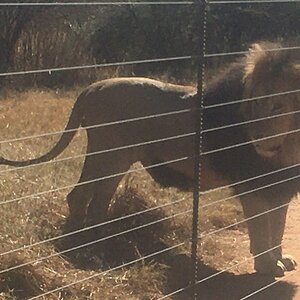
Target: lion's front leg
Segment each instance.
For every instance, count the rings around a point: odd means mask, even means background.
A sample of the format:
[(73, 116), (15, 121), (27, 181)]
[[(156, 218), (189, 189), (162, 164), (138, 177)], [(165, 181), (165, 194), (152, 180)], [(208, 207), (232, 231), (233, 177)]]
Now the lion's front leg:
[(247, 219), (248, 230), (250, 241), (250, 250), (254, 257), (255, 262), (254, 267), (257, 272), (263, 274), (270, 274), (273, 276), (279, 277), (284, 275), (285, 268), (276, 255), (280, 252), (272, 250), (274, 248), (272, 224), (270, 213), (270, 204), (265, 200), (256, 196), (252, 195), (252, 198), (250, 195), (241, 199), (242, 207), (243, 205), (244, 214)]
[(283, 264), (286, 271), (291, 271), (295, 269), (297, 264), (294, 258), (290, 255), (283, 255), (282, 252), (282, 245), (281, 247), (285, 227), (288, 208), (288, 205), (277, 204), (278, 210), (275, 205), (274, 207), (274, 211), (270, 214), (270, 218), (272, 227), (272, 237), (273, 247), (279, 246), (274, 250), (274, 253), (277, 259)]

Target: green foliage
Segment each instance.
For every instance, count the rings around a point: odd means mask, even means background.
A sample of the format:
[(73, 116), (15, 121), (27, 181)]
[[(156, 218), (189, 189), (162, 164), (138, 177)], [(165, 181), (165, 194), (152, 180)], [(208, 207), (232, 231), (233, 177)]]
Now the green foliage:
[[(103, 23), (103, 19), (99, 18), (100, 23), (96, 30), (92, 36), (91, 41), (94, 51), (94, 55), (98, 62), (112, 62), (129, 61), (171, 57), (184, 56), (189, 56), (194, 52), (193, 46), (192, 28), (195, 21), (194, 14), (189, 6), (184, 7), (166, 6), (155, 6), (129, 7), (125, 6), (116, 10), (108, 9), (107, 14), (109, 17)], [(142, 75), (154, 73), (161, 73), (165, 72), (169, 69), (169, 65), (162, 63), (153, 63), (149, 64), (137, 65), (133, 67), (133, 72), (138, 75)], [(185, 64), (178, 62), (171, 64), (171, 68), (176, 72), (183, 74), (179, 71)]]
[[(197, 55), (197, 40), (200, 34), (197, 27), (199, 9), (192, 5), (160, 5), (156, 6), (144, 5), (125, 5), (123, 6), (91, 6), (75, 7), (71, 6), (63, 7), (54, 6), (48, 7), (0, 7), (0, 71), (41, 69), (110, 62), (118, 62), (170, 57)], [(300, 3), (270, 4), (210, 5), (207, 10), (206, 53), (219, 53), (246, 50), (251, 42), (264, 39), (275, 40), (284, 40), (289, 39), (295, 42), (300, 30)], [(194, 62), (186, 61), (176, 61), (161, 63), (138, 64), (127, 67), (127, 73), (138, 75), (150, 75), (165, 74), (178, 80), (195, 80), (196, 68)], [(35, 84), (48, 87), (71, 85), (92, 81), (99, 77), (99, 73), (94, 69), (28, 76), (22, 80), (18, 79), (21, 86)], [(236, 57), (221, 57), (207, 60), (207, 66), (216, 67)], [(113, 74), (123, 74), (117, 67)]]

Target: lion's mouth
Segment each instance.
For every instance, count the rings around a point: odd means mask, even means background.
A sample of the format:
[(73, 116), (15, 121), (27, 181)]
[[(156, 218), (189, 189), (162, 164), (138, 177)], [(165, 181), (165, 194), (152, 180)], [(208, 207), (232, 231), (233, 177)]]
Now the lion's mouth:
[(256, 144), (255, 147), (257, 153), (261, 156), (267, 158), (271, 158), (275, 156), (280, 151), (281, 147), (280, 145), (278, 146), (271, 147), (269, 148), (265, 148), (258, 144)]

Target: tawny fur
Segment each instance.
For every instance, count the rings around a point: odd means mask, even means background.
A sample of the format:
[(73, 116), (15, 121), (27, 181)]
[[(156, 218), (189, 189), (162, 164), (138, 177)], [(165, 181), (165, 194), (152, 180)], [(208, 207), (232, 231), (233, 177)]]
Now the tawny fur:
[[(299, 55), (294, 51), (267, 51), (281, 46), (277, 44), (267, 43), (253, 44), (247, 56), (230, 66), (207, 86), (204, 97), (203, 120), (204, 128), (201, 160), (202, 168), (201, 189), (206, 190), (220, 186), (220, 177), (230, 183), (247, 180), (242, 184), (233, 185), (236, 194), (243, 194), (240, 198), (248, 224), (252, 252), (255, 257), (255, 268), (259, 272), (282, 276), (284, 272), (295, 268), (295, 261), (291, 258), (283, 257), (281, 247), (288, 203), (299, 190), (299, 166), (292, 166), (300, 163), (299, 150), (299, 115), (292, 112), (300, 110), (300, 93), (281, 94), (274, 97), (260, 99), (256, 97), (298, 89), (300, 75), (299, 64)], [(117, 78), (102, 81), (91, 85), (82, 92), (74, 106), (65, 132), (51, 151), (36, 159), (24, 161), (13, 161), (1, 158), (0, 163), (13, 166), (25, 166), (51, 160), (62, 152), (69, 144), (79, 126), (87, 127), (88, 146), (87, 153), (101, 152), (101, 154), (87, 155), (79, 183), (68, 196), (70, 212), (70, 222), (80, 227), (106, 219), (108, 206), (122, 176), (134, 162), (141, 161), (156, 181), (166, 185), (189, 189), (194, 183), (195, 134), (198, 117), (196, 88), (169, 84), (145, 78)], [(215, 130), (209, 130), (237, 123), (242, 124)], [(248, 179), (263, 174), (270, 174), (253, 180)], [(159, 167), (148, 168), (158, 164), (166, 164)], [(258, 255), (272, 248), (274, 250)], [(90, 184), (80, 184), (90, 180)], [(246, 98), (250, 101), (239, 101)], [(267, 209), (273, 211), (266, 214)], [(252, 217), (260, 213), (258, 218)], [(279, 172), (282, 167), (287, 169)]]

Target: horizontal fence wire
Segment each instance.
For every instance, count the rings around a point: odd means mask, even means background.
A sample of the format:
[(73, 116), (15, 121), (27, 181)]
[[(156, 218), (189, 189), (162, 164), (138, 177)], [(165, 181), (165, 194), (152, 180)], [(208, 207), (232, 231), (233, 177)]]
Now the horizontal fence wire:
[(75, 132), (79, 130), (86, 130), (105, 127), (110, 126), (123, 124), (151, 119), (166, 117), (174, 115), (178, 115), (186, 113), (190, 113), (196, 111), (196, 109), (182, 109), (184, 110), (169, 111), (169, 112), (153, 114), (151, 115), (141, 116), (133, 118), (123, 119), (116, 121), (109, 122), (105, 123), (100, 123), (95, 125), (87, 126), (71, 129), (45, 133), (28, 136), (20, 137), (4, 140), (0, 140), (0, 145), (4, 143), (11, 143), (18, 142), (30, 139), (34, 139), (43, 137), (47, 137), (60, 134), (66, 133)]
[[(187, 56), (140, 60), (124, 62), (55, 68), (46, 69), (0, 73), (0, 77), (7, 76), (47, 73), (95, 68), (170, 61), (188, 60), (196, 58), (196, 56)], [(122, 2), (56, 2), (50, 3), (46, 2), (0, 3), (0, 7), (29, 6), (65, 6), (112, 5), (116, 6), (129, 5), (193, 5), (193, 1), (129, 2)], [(190, 209), (155, 221), (120, 232), (50, 255), (43, 257), (0, 271), (0, 274), (49, 259), (76, 250), (147, 227), (173, 218), (191, 213)], [(185, 242), (178, 244), (131, 261), (115, 267), (86, 277), (65, 285), (31, 298), (29, 299), (37, 299), (60, 291), (64, 289), (97, 277), (105, 275), (109, 272), (117, 270), (181, 247), (185, 245)], [(73, 232), (8, 251), (4, 252), (0, 256), (9, 254), (44, 244), (65, 237), (69, 236), (128, 218), (172, 205), (180, 203), (187, 200), (179, 200), (174, 202), (151, 208), (112, 220), (98, 224)], [(147, 169), (184, 161), (194, 157), (182, 157), (166, 162), (152, 165), (126, 172), (114, 174), (89, 181), (81, 183), (47, 191), (2, 202), (0, 204), (5, 204), (22, 201), (28, 198), (41, 196), (47, 193), (53, 192), (99, 181)], [(195, 132), (134, 144), (66, 158), (53, 161), (55, 162), (87, 156), (102, 154), (111, 151), (116, 151), (181, 138), (193, 136)], [(254, 0), (234, 1), (230, 0), (228, 1), (206, 1), (207, 5), (240, 4), (287, 3), (291, 3), (300, 2), (299, 0)], [(286, 182), (300, 178), (300, 174), (289, 178), (235, 195), (218, 200), (201, 206), (203, 208), (218, 204), (224, 201), (245, 195)], [(288, 95), (300, 92), (300, 88), (299, 90), (290, 91), (245, 99), (230, 102), (204, 106), (204, 109), (211, 109), (219, 107), (272, 97)], [(208, 133), (214, 131), (253, 123), (299, 113), (300, 111), (295, 111), (242, 122), (204, 130), (203, 133)], [(300, 129), (296, 129), (290, 131), (230, 146), (203, 152), (202, 155), (207, 155), (218, 152), (285, 135), (298, 133)], [(201, 192), (203, 194), (245, 183), (254, 180), (293, 168), (299, 167), (300, 163), (286, 167), (267, 173), (233, 183), (232, 184)], [(201, 234), (198, 238), (203, 238), (233, 227), (268, 213), (283, 208), (289, 204), (284, 204), (246, 219), (207, 233)], [(96, 125), (90, 127), (93, 128), (135, 121), (139, 119), (158, 117), (174, 114), (179, 114), (189, 112), (192, 110), (185, 110), (183, 111), (173, 112), (151, 116)], [(245, 260), (198, 281), (197, 285), (245, 263), (253, 259), (253, 255)], [(0, 141), (0, 144), (16, 142), (24, 140), (59, 134), (66, 131), (61, 131), (32, 136)], [(248, 51), (204, 54), (205, 58), (240, 55), (246, 55)], [(267, 285), (240, 299), (242, 300), (247, 299), (277, 283), (278, 281)], [(158, 299), (166, 299), (191, 287), (181, 288)], [(298, 50), (300, 47), (285, 47), (287, 48), (269, 49), (264, 51)], [(255, 258), (274, 250), (282, 245), (278, 245), (254, 256)], [(0, 174), (13, 170), (23, 169), (24, 167), (0, 171)], [(90, 129), (84, 127), (80, 129)]]
[[(4, 273), (17, 268), (25, 266), (57, 256), (67, 253), (71, 251), (80, 249), (84, 247), (93, 245), (102, 241), (115, 237), (147, 227), (175, 217), (187, 214), (193, 211), (190, 209), (183, 212), (178, 213), (140, 226), (98, 239), (88, 243), (82, 244), (78, 246), (59, 252), (49, 256), (40, 258), (36, 260), (0, 271), (0, 274)], [(2, 253), (0, 256), (27, 249), (47, 242), (56, 240), (60, 238), (69, 236), (89, 230), (97, 228), (101, 226), (110, 224), (114, 222), (122, 220), (140, 214), (136, 213), (130, 215), (119, 218), (105, 222), (66, 234), (48, 240), (42, 241), (32, 245), (28, 245), (23, 248), (16, 249)], [(296, 179), (300, 178), (300, 174), (295, 176), (270, 184), (238, 194), (228, 197), (200, 206), (203, 209), (237, 197), (240, 197), (264, 189), (271, 187)], [(277, 210), (289, 205), (289, 203), (284, 204), (242, 220), (221, 228), (205, 234), (200, 235), (199, 239), (218, 233), (244, 223), (248, 221)], [(170, 203), (163, 206), (151, 209), (151, 210), (164, 207), (171, 204)], [(148, 210), (139, 213), (149, 212), (150, 210)], [(181, 200), (176, 203), (182, 202)]]
[(139, 1), (141, 2), (133, 1), (104, 1), (102, 2), (96, 1), (94, 2), (18, 2), (12, 2), (0, 3), (0, 7), (3, 6), (13, 7), (20, 6), (118, 6), (131, 5), (135, 6), (139, 5), (144, 6), (151, 5), (191, 5), (195, 3), (192, 1)]
[(214, 104), (208, 105), (204, 105), (203, 109), (211, 109), (223, 107), (231, 105), (239, 104), (252, 101), (261, 100), (274, 97), (284, 96), (294, 94), (296, 94), (300, 92), (300, 89), (294, 89), (296, 90), (292, 90), (281, 92), (268, 94), (260, 96), (245, 98), (237, 100), (230, 101), (223, 103), (222, 102)]
[(285, 183), (290, 181), (295, 180), (300, 178), (300, 174), (298, 175), (296, 175), (283, 180), (277, 181), (273, 183), (262, 186), (261, 186), (258, 188), (253, 189), (240, 193), (230, 196), (217, 200), (202, 206), (202, 208), (203, 208), (217, 204), (219, 204), (222, 202), (223, 202), (247, 195), (259, 191), (272, 187)]
[[(258, 254), (247, 258), (240, 262), (238, 262), (234, 264), (229, 267), (217, 272), (202, 279), (197, 281), (196, 284), (198, 285), (202, 283), (220, 275), (231, 270), (248, 262), (254, 258), (257, 258), (270, 252), (275, 250), (283, 245), (284, 244), (280, 244)], [(174, 296), (191, 288), (190, 286), (186, 286), (186, 287), (178, 289), (159, 298), (158, 300), (162, 300), (168, 298), (172, 296)]]
[[(193, 1), (143, 1), (139, 2), (135, 1), (106, 1), (100, 2), (96, 2), (51, 2), (22, 2), (24, 3), (18, 2), (10, 2), (0, 3), (0, 7), (3, 6), (14, 6), (12, 7), (19, 6), (116, 6), (131, 5), (135, 6), (140, 5), (144, 6), (151, 5), (192, 5), (196, 3)], [(285, 3), (296, 3), (300, 2), (300, 0), (243, 0), (237, 1), (239, 0), (212, 1), (206, 0), (207, 5), (226, 4), (257, 4), (276, 3), (280, 4)]]
[(273, 247), (256, 255), (250, 257), (229, 267), (216, 273), (209, 276), (198, 281), (196, 284), (200, 284), (219, 275), (224, 273), (235, 268), (236, 267), (240, 266), (246, 263), (254, 258), (254, 259), (266, 254), (277, 249), (283, 245), (284, 244), (280, 244), (278, 245)]
[[(156, 224), (173, 218), (191, 213), (193, 209), (190, 209), (155, 221), (153, 221), (127, 230), (98, 239), (62, 251), (43, 257), (21, 264), (5, 269), (0, 271), (0, 275), (1, 274), (23, 267), (44, 261), (51, 258), (63, 255), (69, 252), (81, 249), (107, 240), (113, 238)], [(219, 233), (223, 231), (244, 223), (248, 221), (277, 210), (285, 207), (289, 205), (288, 203), (281, 205), (253, 216), (223, 227), (208, 233), (201, 234), (198, 239), (207, 237), (211, 235)], [(201, 283), (218, 275), (245, 262), (245, 261), (231, 266), (228, 270), (228, 268), (198, 281), (197, 280), (197, 284)], [(256, 257), (266, 253), (280, 247), (280, 245), (263, 252), (253, 257)], [(115, 269), (114, 268), (107, 270), (100, 273), (105, 273), (105, 274)], [(166, 295), (168, 296), (174, 295), (174, 291), (173, 293)], [(90, 277), (86, 277), (85, 280), (91, 279)], [(179, 244), (183, 247), (184, 242)], [(145, 259), (148, 257), (146, 256), (140, 258)], [(121, 265), (117, 267), (124, 267), (124, 265)], [(177, 292), (185, 290), (181, 289)], [(77, 282), (72, 284), (77, 284)], [(167, 248), (166, 250), (171, 248)], [(159, 299), (165, 299), (164, 298)]]
[(282, 205), (281, 205), (263, 212), (257, 214), (251, 217), (245, 218), (244, 219), (223, 227), (212, 231), (208, 233), (201, 234), (199, 237), (199, 239), (200, 239), (216, 234), (228, 229), (232, 228), (245, 223), (248, 221), (252, 220), (265, 215), (283, 208), (287, 207), (290, 203), (286, 203)]
[(190, 285), (185, 287), (184, 287), (176, 290), (165, 295), (157, 299), (158, 300), (162, 300), (176, 295), (180, 293), (188, 290), (192, 288), (191, 287)]
[[(191, 113), (199, 110), (196, 108), (188, 108), (185, 109), (154, 114), (145, 116), (141, 116), (133, 118), (123, 119), (116, 121), (101, 123), (89, 126), (84, 126), (72, 129), (56, 131), (27, 136), (12, 138), (10, 139), (0, 140), (0, 145), (6, 143), (11, 143), (23, 141), (30, 139), (34, 139), (38, 138), (47, 137), (60, 134), (73, 132), (82, 130), (86, 130), (99, 128), (133, 122), (141, 121), (151, 119), (183, 114), (186, 113)], [(212, 109), (234, 104), (238, 104), (244, 102), (248, 102), (258, 100), (263, 100), (267, 98), (283, 96), (296, 93), (300, 93), (300, 89), (273, 94), (268, 94), (261, 96), (238, 100), (234, 101), (230, 101), (226, 103), (203, 106), (203, 109)], [(250, 124), (252, 123), (290, 115), (299, 113), (300, 110), (296, 110), (289, 112), (281, 113), (242, 122), (234, 123), (218, 127), (211, 128), (203, 130), (202, 129), (202, 133), (210, 132), (233, 127), (238, 126)]]
[[(257, 214), (253, 216), (234, 223), (213, 231), (208, 233), (203, 234), (199, 236), (199, 239), (207, 237), (211, 235), (219, 233), (227, 229), (229, 229), (242, 224), (246, 222), (261, 216), (277, 210), (285, 207), (289, 205), (289, 203), (287, 203), (261, 213)], [(206, 277), (200, 280), (195, 284), (199, 284), (230, 270), (247, 262), (253, 259), (265, 254), (278, 248), (282, 246), (282, 244), (280, 244), (261, 253), (257, 255), (253, 256), (250, 257), (245, 260), (244, 260), (216, 273)], [(191, 287), (185, 287), (172, 292), (160, 298), (159, 299), (159, 300), (164, 299), (177, 294), (184, 291), (185, 290)]]
[[(202, 279), (197, 281), (196, 284), (199, 284), (211, 279), (222, 274), (231, 270), (248, 262), (253, 259), (261, 256), (278, 248), (283, 246), (283, 244), (282, 244), (275, 246), (263, 252), (253, 256), (251, 256), (240, 262), (234, 264), (227, 268), (217, 272)], [(250, 218), (245, 219), (241, 221), (229, 225), (223, 228), (223, 230), (231, 228), (241, 224), (254, 218), (256, 218), (267, 213), (283, 208), (289, 205), (289, 203), (283, 205), (281, 205), (265, 212), (256, 215)], [(295, 271), (271, 283), (240, 299), (240, 300), (244, 300), (250, 298), (256, 294), (287, 278), (294, 275), (296, 271)], [(191, 288), (192, 287), (188, 286), (183, 288), (178, 289), (159, 298), (158, 300), (162, 300), (178, 294)], [(222, 228), (206, 234), (201, 235), (200, 238), (202, 238), (218, 233), (222, 230)]]
[(238, 181), (235, 182), (227, 185), (220, 186), (216, 188), (206, 190), (201, 192), (201, 195), (203, 195), (218, 191), (223, 190), (221, 189), (231, 188), (235, 186), (249, 182), (254, 180), (259, 179), (266, 177), (270, 175), (273, 175), (280, 172), (292, 169), (298, 167), (300, 167), (300, 163), (297, 163), (292, 165), (278, 169), (277, 169), (273, 171), (261, 174), (256, 176), (250, 177), (246, 179)]
[(34, 300), (60, 291), (64, 289), (84, 282), (91, 279), (96, 278), (100, 276), (103, 276), (110, 272), (122, 269), (123, 268), (130, 266), (136, 263), (144, 261), (146, 259), (152, 258), (158, 255), (163, 254), (169, 251), (177, 249), (185, 245), (185, 243), (183, 242), (167, 248), (150, 254), (132, 261), (123, 264), (115, 267), (108, 270), (97, 273), (84, 278), (80, 279), (76, 281), (57, 288), (39, 295), (34, 297), (32, 297), (27, 300)]
[[(249, 53), (249, 50), (245, 50), (245, 51), (226, 52), (214, 53), (208, 53), (204, 54), (204, 57), (207, 58), (211, 58), (229, 56), (238, 56), (245, 55)], [(284, 51), (299, 50), (300, 48), (300, 46), (293, 46), (289, 47), (271, 48), (268, 49), (258, 50), (251, 49), (251, 53), (257, 53), (262, 51), (265, 52), (271, 52)], [(300, 0), (299, 1), (300, 3)]]
[(137, 64), (156, 63), (173, 61), (188, 60), (192, 59), (194, 57), (190, 56), (175, 56), (177, 57), (158, 58), (150, 59), (138, 60), (119, 62), (106, 63), (87, 65), (83, 65), (67, 67), (63, 67), (51, 68), (34, 70), (22, 71), (8, 72), (0, 73), (0, 77), (6, 76), (25, 75), (36, 74), (47, 73), (50, 75), (54, 72), (69, 71), (73, 71), (78, 70), (95, 68), (114, 67), (130, 65)]
[[(6, 143), (11, 143), (18, 142), (30, 139), (34, 139), (72, 132), (76, 131), (93, 129), (108, 126), (130, 122), (155, 118), (177, 114), (179, 114), (196, 111), (196, 109), (187, 109), (183, 110), (141, 117), (100, 124), (72, 129), (60, 131), (44, 133), (36, 135), (15, 138), (11, 139), (1, 140), (0, 145)], [(6, 170), (0, 171), (0, 174), (13, 170), (17, 170), (28, 167), (37, 166), (42, 164), (46, 164), (80, 158), (86, 156), (96, 155), (98, 154), (121, 150), (162, 142), (191, 136), (196, 134), (194, 132), (175, 136), (171, 136), (159, 139), (123, 146), (103, 150), (89, 153), (76, 155), (74, 156), (57, 159), (54, 161), (44, 162), (22, 167), (13, 168)], [(251, 124), (253, 123), (291, 115), (300, 113), (300, 110), (296, 110), (290, 112), (272, 115), (261, 118), (235, 123), (213, 128), (202, 130), (202, 133), (207, 133), (239, 126)], [(214, 149), (211, 151), (218, 151), (218, 149)], [(274, 138), (272, 136), (265, 138)], [(290, 132), (285, 133), (289, 134)]]
[(69, 232), (55, 237), (44, 240), (34, 243), (25, 245), (21, 247), (17, 248), (4, 252), (0, 253), (0, 257), (17, 252), (23, 251), (37, 246), (40, 246), (46, 243), (56, 241), (62, 238), (73, 236), (77, 234), (82, 233), (108, 225), (134, 217), (147, 213), (152, 212), (155, 210), (161, 209), (165, 208), (169, 206), (174, 206), (181, 203), (189, 201), (186, 198), (175, 201), (149, 208), (133, 213), (123, 216), (116, 218), (90, 226), (84, 227), (84, 228)]
[[(181, 200), (174, 201), (161, 205), (153, 207), (134, 213), (124, 216), (113, 219), (97, 224), (90, 226), (77, 230), (55, 237), (45, 240), (41, 241), (31, 244), (25, 245), (22, 247), (11, 250), (1, 253), (0, 252), (0, 257), (5, 255), (35, 247), (35, 246), (39, 246), (45, 243), (55, 241), (61, 238), (69, 237), (70, 236), (94, 229), (120, 221), (149, 212), (159, 209), (185, 202), (188, 200), (186, 199), (179, 199)], [(217, 200), (200, 206), (202, 209), (215, 205), (219, 204), (222, 202), (228, 201), (238, 197), (242, 196), (267, 188), (299, 178), (300, 176), (295, 176), (274, 183), (259, 187), (258, 189), (254, 189), (238, 194), (233, 195), (228, 197)], [(288, 167), (258, 176), (236, 183), (235, 185), (243, 183), (259, 178), (263, 177), (285, 170), (298, 166), (300, 166), (300, 163), (292, 166)], [(215, 188), (217, 189), (209, 190), (209, 192), (221, 189), (219, 188)], [(222, 188), (229, 187), (231, 185), (222, 187)], [(202, 194), (206, 194), (208, 192), (202, 192)]]
[(117, 173), (97, 178), (88, 181), (80, 182), (76, 184), (73, 184), (57, 188), (50, 190), (44, 191), (30, 195), (24, 196), (18, 198), (12, 199), (5, 201), (0, 202), (0, 205), (10, 204), (13, 203), (26, 200), (44, 195), (48, 193), (62, 191), (60, 190), (69, 189), (78, 186), (80, 186), (97, 182), (104, 180), (110, 179), (115, 177), (124, 176), (124, 175), (138, 172), (152, 168), (164, 166), (174, 163), (181, 162), (190, 158), (186, 156), (179, 158), (175, 159), (164, 162), (142, 167), (143, 168), (138, 168), (124, 172)]
[(241, 300), (245, 300), (251, 298), (261, 292), (279, 283), (284, 280), (286, 281), (289, 278), (293, 276), (297, 273), (299, 273), (299, 270), (297, 270), (288, 274), (283, 277), (279, 278), (275, 281), (272, 282), (268, 284), (263, 287), (262, 287), (251, 293), (239, 299)]
[(300, 1), (300, 0), (227, 0), (223, 1), (211, 0), (207, 0), (209, 5), (224, 4), (263, 4), (270, 4), (275, 3), (273, 4), (294, 3), (299, 3)]
[[(147, 59), (119, 62), (104, 63), (96, 64), (84, 65), (65, 67), (56, 67), (43, 69), (19, 71), (5, 72), (0, 73), (0, 77), (9, 76), (38, 74), (47, 73), (50, 75), (55, 72), (64, 71), (72, 71), (85, 69), (98, 68), (113, 67), (130, 65), (152, 63), (167, 62), (196, 59), (200, 57), (197, 55), (188, 55), (186, 56), (181, 56), (161, 58)], [(204, 58), (208, 58), (230, 56), (238, 56), (247, 54), (250, 51), (240, 51), (236, 52), (232, 52), (216, 53), (204, 54)], [(294, 46), (292, 47), (287, 47), (268, 49), (262, 50), (265, 52), (283, 51), (290, 50), (299, 50), (300, 46)], [(258, 52), (262, 52), (259, 50), (251, 50), (253, 53)]]
[(192, 212), (192, 209), (188, 209), (190, 210), (183, 211), (179, 213), (174, 214), (148, 223), (126, 230), (113, 234), (97, 239), (94, 240), (90, 242), (84, 243), (74, 247), (69, 248), (65, 250), (46, 256), (38, 258), (34, 260), (1, 270), (0, 271), (0, 275), (4, 273), (24, 267), (30, 265), (59, 256), (63, 255), (72, 251), (78, 250), (83, 248), (97, 244), (101, 242), (127, 234), (142, 229), (146, 228), (150, 226), (158, 224), (163, 222), (177, 217), (180, 216), (186, 215)]
[[(194, 136), (196, 132), (192, 132), (174, 136), (169, 136), (164, 138), (153, 140), (112, 148), (81, 154), (76, 155), (30, 165), (0, 170), (0, 175), (12, 171), (16, 171), (38, 166), (55, 163), (61, 162), (73, 159), (77, 159), (94, 155), (98, 155), (106, 153), (139, 147), (167, 141), (179, 139)], [(31, 136), (27, 136), (22, 138), (17, 138), (5, 140), (0, 141), (0, 144), (18, 142), (25, 140), (37, 138), (46, 137), (54, 135), (86, 129), (96, 128), (140, 120), (143, 120), (156, 117), (167, 116), (183, 113), (196, 111), (191, 109), (185, 110), (168, 113), (149, 116), (131, 119), (124, 120), (108, 123), (77, 128), (63, 131), (59, 131), (50, 133), (45, 133), (38, 135)], [(300, 110), (295, 110), (297, 111), (288, 112), (251, 120), (243, 122), (235, 123), (214, 128), (207, 129), (202, 131), (202, 133), (207, 133), (211, 132), (254, 123), (275, 118), (287, 116), (299, 113)], [(202, 153), (202, 155), (206, 155), (230, 149), (269, 139), (275, 138), (279, 136), (292, 134), (297, 133), (299, 129), (294, 130), (269, 136), (254, 140), (247, 141), (243, 143), (236, 144), (229, 146), (221, 148), (210, 150)]]
[(219, 152), (225, 151), (239, 147), (245, 146), (253, 143), (265, 141), (271, 139), (278, 137), (281, 137), (287, 135), (294, 134), (300, 132), (300, 128), (296, 128), (298, 129), (293, 130), (268, 136), (261, 138), (255, 139), (248, 141), (232, 145), (215, 149), (207, 151), (202, 152), (201, 156), (202, 154), (203, 156), (207, 155), (212, 154)]
[[(246, 263), (253, 259), (261, 256), (276, 249), (280, 247), (282, 245), (278, 245), (259, 254), (254, 256), (249, 257), (240, 262), (238, 262), (234, 264), (229, 267), (217, 272), (202, 279), (197, 281), (196, 284), (197, 285), (198, 285), (213, 278), (218, 276), (233, 269)], [(186, 286), (186, 287), (181, 288), (174, 291), (165, 295), (162, 297), (158, 298), (158, 300), (162, 300), (168, 298), (172, 296), (174, 296), (191, 288), (190, 286)]]
[(111, 152), (117, 151), (139, 147), (148, 145), (152, 145), (158, 143), (175, 140), (188, 137), (191, 137), (195, 135), (195, 133), (188, 133), (186, 134), (178, 135), (176, 136), (168, 137), (161, 139), (153, 140), (135, 144), (132, 144), (124, 146), (102, 150), (81, 154), (71, 156), (57, 159), (53, 160), (25, 166), (19, 167), (14, 167), (0, 171), (0, 175), (8, 172), (15, 171), (23, 170), (29, 168), (46, 165), (60, 162), (64, 162), (70, 160), (93, 156), (95, 155), (99, 155)]
[(239, 126), (248, 125), (254, 123), (277, 118), (282, 117), (293, 115), (300, 113), (300, 110), (296, 110), (290, 112), (282, 113), (255, 119), (249, 120), (247, 121), (230, 124), (218, 127), (211, 128), (203, 130), (202, 129), (202, 133), (207, 133), (216, 131), (221, 130), (227, 129)]
[[(13, 203), (44, 195), (48, 193), (60, 191), (62, 190), (84, 185), (101, 181), (116, 177), (141, 171), (145, 169), (148, 169), (167, 165), (183, 161), (188, 159), (195, 158), (190, 156), (182, 157), (164, 162), (142, 167), (124, 172), (117, 173), (97, 178), (91, 180), (65, 186), (45, 191), (30, 195), (28, 195), (0, 202), (0, 205), (10, 204)], [(200, 155), (204, 156), (215, 153), (228, 150), (239, 147), (251, 144), (257, 142), (264, 141), (269, 139), (286, 135), (293, 134), (300, 132), (300, 129), (296, 129), (290, 131), (253, 140), (242, 143), (236, 144), (226, 147), (216, 149), (209, 151), (203, 152)], [(190, 136), (195, 133), (191, 133), (187, 135)]]

